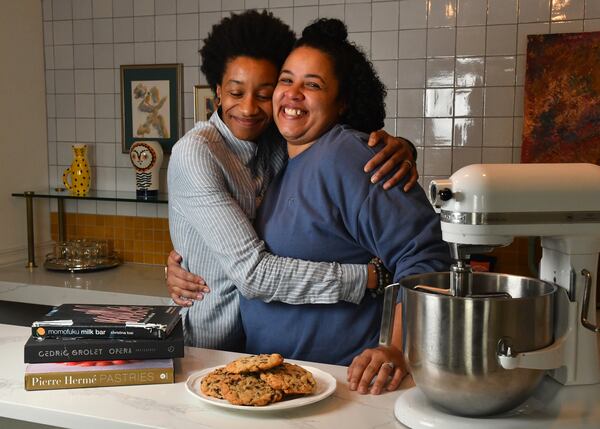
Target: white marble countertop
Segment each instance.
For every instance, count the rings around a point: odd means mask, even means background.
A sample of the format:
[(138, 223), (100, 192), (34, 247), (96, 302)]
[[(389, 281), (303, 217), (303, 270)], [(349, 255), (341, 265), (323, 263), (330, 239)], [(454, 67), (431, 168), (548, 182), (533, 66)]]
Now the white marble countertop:
[(58, 305), (68, 302), (106, 304), (145, 304), (166, 305), (170, 303), (164, 280), (164, 268), (160, 266), (129, 263), (125, 263), (115, 268), (101, 271), (82, 273), (74, 273), (49, 271), (40, 266), (31, 270), (27, 269), (21, 264), (0, 267), (0, 300), (49, 305)]
[[(224, 409), (203, 403), (186, 391), (185, 382), (190, 374), (203, 369), (223, 364), (239, 356), (235, 353), (193, 348), (185, 348), (185, 358), (176, 360), (176, 383), (167, 385), (157, 385), (34, 391), (25, 391), (23, 385), (24, 364), (23, 359), (23, 346), (30, 332), (29, 328), (0, 324), (0, 354), (2, 361), (0, 368), (0, 416), (12, 419), (70, 428), (100, 429), (167, 428), (220, 429), (300, 429), (338, 428), (351, 429), (379, 429), (404, 428), (394, 419), (393, 408), (398, 392), (385, 393), (379, 396), (363, 395), (348, 390), (346, 379), (346, 367), (311, 363), (306, 363), (327, 372), (337, 379), (337, 389), (333, 395), (317, 403), (294, 409), (269, 412), (256, 412)], [(412, 382), (408, 379), (402, 384), (410, 386)]]

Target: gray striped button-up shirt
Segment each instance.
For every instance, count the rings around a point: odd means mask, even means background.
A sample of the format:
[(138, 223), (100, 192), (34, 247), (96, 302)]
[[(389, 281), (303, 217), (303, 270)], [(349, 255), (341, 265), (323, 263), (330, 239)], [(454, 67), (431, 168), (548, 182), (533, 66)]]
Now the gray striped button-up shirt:
[[(242, 350), (244, 337), (239, 311), (238, 289), (245, 297), (269, 301), (274, 300), (294, 304), (318, 303), (327, 304), (342, 301), (358, 303), (364, 295), (367, 276), (366, 265), (342, 265), (335, 263), (312, 262), (276, 256), (267, 252), (264, 244), (257, 236), (252, 224), (255, 214), (258, 191), (262, 178), (253, 177), (249, 164), (256, 152), (256, 143), (236, 139), (215, 112), (208, 122), (199, 122), (174, 145), (168, 169), (169, 207), (170, 234), (175, 250), (182, 255), (184, 268), (203, 277), (212, 291), (183, 313), (186, 344), (191, 346), (231, 350)], [(281, 156), (273, 161), (278, 166), (282, 165), (283, 150)]]

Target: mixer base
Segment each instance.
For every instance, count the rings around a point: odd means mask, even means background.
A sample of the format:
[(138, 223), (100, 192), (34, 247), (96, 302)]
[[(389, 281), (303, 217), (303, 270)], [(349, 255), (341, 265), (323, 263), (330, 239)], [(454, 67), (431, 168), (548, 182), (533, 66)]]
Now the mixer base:
[(496, 416), (480, 418), (463, 417), (450, 415), (441, 408), (429, 402), (421, 390), (415, 387), (403, 391), (395, 404), (394, 412), (397, 419), (406, 426), (412, 429), (468, 429), (472, 428), (501, 429), (568, 429), (600, 429), (600, 384), (577, 386), (563, 386), (547, 375), (534, 394), (518, 407), (508, 412)]

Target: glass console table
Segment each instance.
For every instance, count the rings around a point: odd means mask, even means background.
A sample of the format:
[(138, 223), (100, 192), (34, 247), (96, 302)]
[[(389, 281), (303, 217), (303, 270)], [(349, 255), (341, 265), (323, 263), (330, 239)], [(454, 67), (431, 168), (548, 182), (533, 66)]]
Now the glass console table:
[(28, 258), (27, 267), (30, 268), (36, 267), (35, 263), (34, 240), (33, 215), (33, 200), (37, 198), (56, 199), (58, 207), (58, 235), (59, 241), (65, 241), (66, 237), (65, 227), (64, 204), (64, 199), (107, 201), (166, 204), (168, 201), (168, 194), (159, 194), (155, 197), (138, 197), (135, 191), (128, 192), (124, 191), (112, 191), (90, 190), (86, 196), (78, 196), (70, 194), (65, 188), (50, 188), (37, 191), (29, 191), (12, 193), (12, 197), (22, 197), (26, 199), (27, 238)]

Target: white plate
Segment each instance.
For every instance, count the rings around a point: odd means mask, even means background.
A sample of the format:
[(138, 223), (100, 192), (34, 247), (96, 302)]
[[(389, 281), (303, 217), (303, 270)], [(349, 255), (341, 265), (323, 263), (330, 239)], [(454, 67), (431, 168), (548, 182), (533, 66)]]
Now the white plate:
[(332, 394), (336, 388), (336, 379), (328, 373), (313, 367), (307, 366), (301, 366), (312, 373), (317, 383), (317, 391), (313, 394), (289, 399), (263, 406), (250, 406), (234, 405), (225, 400), (215, 398), (205, 395), (200, 389), (201, 379), (214, 370), (224, 366), (219, 366), (202, 370), (189, 376), (186, 382), (186, 388), (188, 392), (202, 401), (210, 404), (226, 408), (248, 411), (270, 411), (294, 408), (303, 406), (323, 400)]

